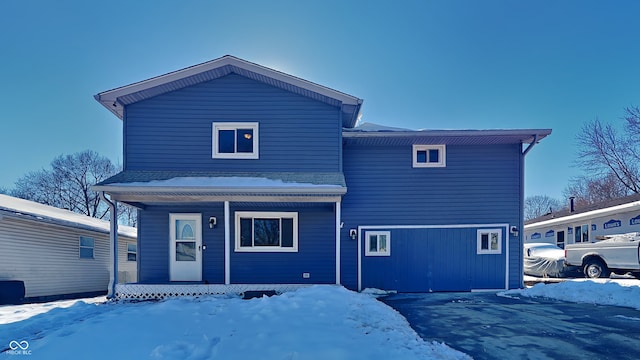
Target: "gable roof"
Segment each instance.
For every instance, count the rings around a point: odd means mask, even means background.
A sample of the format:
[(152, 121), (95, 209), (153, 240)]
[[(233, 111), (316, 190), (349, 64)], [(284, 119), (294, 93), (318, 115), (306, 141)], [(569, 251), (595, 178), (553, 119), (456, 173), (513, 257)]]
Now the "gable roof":
[(364, 123), (357, 127), (343, 130), (343, 137), (347, 143), (355, 143), (365, 145), (369, 144), (400, 145), (414, 144), (417, 140), (422, 144), (450, 144), (463, 145), (486, 144), (502, 144), (523, 143), (528, 144), (540, 141), (551, 133), (552, 129), (504, 129), (482, 130), (413, 130), (389, 127), (368, 123)]
[[(0, 194), (0, 222), (2, 215), (5, 215), (33, 220), (69, 227), (99, 232), (109, 234), (110, 226), (109, 222), (70, 211), (11, 196)], [(129, 226), (119, 225), (118, 230), (119, 235), (135, 238), (137, 237), (137, 229)]]
[(640, 194), (635, 194), (627, 196), (604, 201), (597, 203), (575, 208), (572, 213), (568, 207), (559, 211), (549, 213), (527, 221), (525, 223), (525, 227), (545, 226), (568, 221), (577, 221), (594, 216), (605, 216), (622, 211), (629, 211), (640, 210)]
[(124, 106), (138, 102), (155, 96), (219, 78), (233, 73), (273, 86), (335, 106), (340, 107), (343, 113), (343, 127), (354, 127), (358, 118), (363, 100), (347, 94), (288, 74), (247, 61), (230, 55), (225, 56), (206, 62), (128, 85), (102, 92), (94, 96), (96, 100), (119, 118), (123, 120)]

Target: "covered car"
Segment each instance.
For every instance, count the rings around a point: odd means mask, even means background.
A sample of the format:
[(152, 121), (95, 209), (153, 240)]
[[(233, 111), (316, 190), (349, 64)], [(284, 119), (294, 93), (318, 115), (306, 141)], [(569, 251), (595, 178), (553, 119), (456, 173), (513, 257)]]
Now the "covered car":
[(565, 255), (563, 250), (553, 244), (547, 243), (524, 243), (524, 274), (527, 275), (539, 277), (565, 277), (570, 274), (572, 269), (565, 266)]

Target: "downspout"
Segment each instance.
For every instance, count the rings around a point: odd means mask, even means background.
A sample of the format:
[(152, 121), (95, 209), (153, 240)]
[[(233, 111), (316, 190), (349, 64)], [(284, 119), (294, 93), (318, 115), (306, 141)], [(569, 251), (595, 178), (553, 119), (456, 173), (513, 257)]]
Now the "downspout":
[[(524, 169), (525, 161), (525, 157), (528, 153), (537, 143), (539, 135), (535, 134), (532, 141), (529, 145), (525, 150), (521, 152), (520, 159), (520, 209), (518, 229), (519, 231), (518, 248), (522, 250), (524, 241), (523, 242), (524, 234), (524, 211), (525, 193), (524, 189), (525, 167)], [(524, 280), (523, 276), (524, 270), (524, 262), (522, 258), (520, 258), (519, 265), (520, 283), (519, 287), (524, 289)], [(520, 250), (519, 257), (523, 257), (523, 252)]]
[(112, 299), (114, 298), (116, 294), (115, 289), (118, 282), (118, 238), (117, 207), (115, 203), (106, 198), (104, 191), (99, 192), (101, 199), (109, 206), (110, 216), (110, 245), (111, 249), (110, 254), (110, 260), (112, 265), (110, 267), (110, 280), (109, 282), (107, 298)]

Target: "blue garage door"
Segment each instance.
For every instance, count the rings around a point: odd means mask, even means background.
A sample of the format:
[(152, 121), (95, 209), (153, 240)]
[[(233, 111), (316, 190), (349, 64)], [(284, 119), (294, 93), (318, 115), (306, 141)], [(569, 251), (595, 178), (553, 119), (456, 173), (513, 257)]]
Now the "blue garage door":
[[(473, 289), (503, 289), (505, 285), (505, 228), (499, 229), (501, 236), (500, 253), (492, 254), (477, 254), (478, 228), (420, 228), (418, 229), (377, 229), (373, 230), (363, 229), (360, 235), (363, 240), (361, 263), (362, 288), (376, 288), (401, 292), (469, 291)], [(378, 249), (372, 244), (378, 236)]]

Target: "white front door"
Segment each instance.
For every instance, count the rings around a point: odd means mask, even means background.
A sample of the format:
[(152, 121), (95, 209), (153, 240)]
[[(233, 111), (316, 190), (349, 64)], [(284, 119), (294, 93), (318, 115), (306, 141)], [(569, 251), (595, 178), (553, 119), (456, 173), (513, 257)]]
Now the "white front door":
[(174, 214), (170, 214), (170, 281), (202, 281), (202, 239), (201, 214), (195, 214), (178, 213)]

